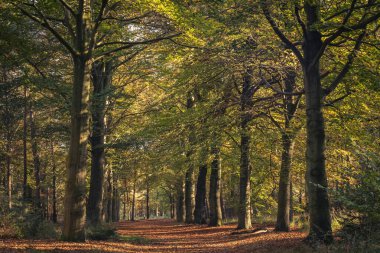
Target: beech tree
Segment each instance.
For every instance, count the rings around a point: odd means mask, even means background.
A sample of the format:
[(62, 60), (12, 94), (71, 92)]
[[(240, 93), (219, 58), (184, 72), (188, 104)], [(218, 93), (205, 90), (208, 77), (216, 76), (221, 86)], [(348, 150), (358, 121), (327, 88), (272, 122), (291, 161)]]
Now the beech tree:
[[(302, 46), (303, 55), (295, 42), (290, 41), (288, 37), (283, 33), (272, 16), (268, 1), (262, 0), (261, 5), (264, 14), (272, 28), (278, 37), (294, 54), (302, 66), (304, 82), (304, 87), (306, 102), (307, 132), (307, 149), (306, 153), (307, 169), (306, 179), (309, 199), (310, 229), (309, 238), (323, 241), (327, 243), (332, 241), (331, 221), (324, 150), (325, 148), (325, 135), (324, 118), (322, 112), (323, 101), (329, 94), (335, 90), (350, 69), (356, 54), (363, 42), (367, 33), (367, 26), (379, 19), (380, 13), (370, 14), (370, 11), (377, 8), (376, 1), (370, 1), (364, 6), (360, 6), (356, 0), (352, 1), (347, 9), (337, 11), (329, 16), (323, 16), (324, 20), (334, 19), (337, 23), (338, 28), (326, 27), (328, 28), (320, 27), (322, 18), (321, 15), (326, 14), (321, 12), (321, 5), (320, 1), (312, 1), (308, 0), (302, 1), (305, 21), (302, 18), (300, 11), (300, 6), (297, 2), (293, 5), (294, 9), (294, 15), (302, 32), (302, 43), (297, 44)], [(342, 68), (330, 82), (324, 87), (322, 87), (320, 61), (325, 54), (327, 48), (332, 46), (341, 37), (348, 33), (357, 34), (354, 40), (354, 44), (346, 62)], [(359, 16), (359, 21), (354, 21), (352, 16)], [(347, 42), (344, 40), (338, 42), (339, 44)]]

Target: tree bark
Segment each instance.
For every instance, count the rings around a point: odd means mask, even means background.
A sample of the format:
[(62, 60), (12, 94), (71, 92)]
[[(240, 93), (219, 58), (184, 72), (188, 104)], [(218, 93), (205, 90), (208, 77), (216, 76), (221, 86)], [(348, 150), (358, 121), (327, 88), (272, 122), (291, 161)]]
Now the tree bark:
[(118, 180), (114, 173), (113, 178), (112, 191), (111, 214), (111, 218), (112, 222), (114, 222), (118, 221), (119, 211), (119, 197), (118, 184)]
[[(293, 119), (297, 109), (300, 96), (294, 101), (294, 96), (290, 95), (284, 95), (284, 102), (283, 106), (284, 112), (284, 127), (285, 128), (281, 129), (282, 133), (282, 153), (280, 174), (278, 198), (278, 204), (276, 228), (274, 228), (278, 231), (289, 231), (291, 200), (291, 166), (294, 143), (295, 129), (291, 127), (291, 120)], [(293, 93), (295, 86), (295, 82), (296, 74), (293, 70), (289, 68), (285, 82), (285, 87), (284, 91), (289, 94)]]
[(175, 217), (175, 206), (174, 199), (174, 195), (171, 191), (170, 194), (170, 215), (171, 219), (174, 219)]
[(240, 160), (240, 168), (239, 201), (238, 224), (237, 229), (248, 229), (252, 227), (251, 223), (250, 204), (251, 202), (250, 197), (251, 193), (250, 186), (250, 177), (251, 173), (250, 160), (250, 139), (249, 126), (250, 116), (249, 112), (246, 111), (250, 109), (252, 102), (252, 97), (250, 91), (252, 88), (252, 69), (248, 68), (247, 72), (244, 76), (243, 87), (241, 97), (241, 123), (240, 127), (241, 135), (240, 151), (241, 155)]
[(57, 207), (56, 182), (56, 162), (55, 158), (54, 145), (53, 141), (50, 142), (51, 146), (51, 150), (52, 164), (53, 175), (52, 182), (52, 213), (51, 220), (55, 223), (57, 223), (58, 220), (57, 219), (58, 214), (57, 213)]
[[(194, 220), (195, 198), (194, 193), (195, 189), (194, 184), (194, 165), (193, 160), (195, 139), (195, 134), (193, 130), (194, 129), (190, 129), (188, 139), (188, 149), (186, 153), (187, 164), (188, 168), (185, 174), (185, 223), (192, 223)], [(189, 111), (195, 105), (193, 94), (189, 92), (186, 106)]]
[(222, 217), (221, 194), (221, 170), (220, 151), (220, 147), (214, 146), (211, 150), (212, 156), (213, 154), (213, 159), (211, 164), (210, 185), (209, 195), (210, 211), (210, 217), (209, 226), (222, 226)]
[(188, 170), (186, 171), (185, 178), (185, 222), (188, 223), (192, 223), (194, 220), (194, 216), (193, 216), (195, 204), (194, 193), (194, 169), (193, 164), (190, 164)]
[(195, 203), (194, 216), (194, 223), (199, 224), (206, 224), (206, 189), (207, 169), (207, 164), (203, 164), (205, 165), (200, 166), (197, 182), (196, 189)]
[(147, 177), (146, 188), (147, 186), (146, 191), (146, 219), (149, 219), (150, 217), (150, 211), (149, 204), (150, 192), (149, 177)]
[(134, 182), (133, 185), (132, 200), (131, 215), (131, 219), (129, 220), (134, 221), (135, 221), (135, 217), (136, 201), (136, 182)]
[(128, 197), (128, 193), (127, 180), (125, 177), (123, 180), (124, 187), (123, 198), (123, 220), (125, 221), (127, 217), (127, 211)]
[(92, 122), (92, 131), (90, 139), (91, 147), (91, 171), (89, 197), (87, 204), (87, 212), (86, 214), (88, 223), (94, 225), (101, 223), (102, 202), (104, 174), (104, 163), (105, 151), (104, 147), (105, 139), (105, 116), (107, 96), (108, 91), (112, 77), (111, 70), (112, 66), (111, 62), (98, 61), (93, 64), (92, 70), (93, 93), (91, 106)]
[(11, 163), (11, 144), (10, 135), (9, 133), (7, 137), (6, 152), (6, 189), (8, 200), (8, 208), (11, 209), (12, 209), (13, 204), (12, 201), (12, 182)]
[(184, 222), (185, 220), (185, 214), (184, 209), (185, 211), (184, 200), (184, 195), (183, 182), (183, 178), (178, 185), (177, 188), (177, 195), (176, 212), (176, 218), (177, 222)]
[(303, 42), (304, 61), (305, 63), (303, 68), (306, 103), (307, 130), (306, 153), (306, 161), (307, 167), (306, 178), (309, 203), (309, 219), (310, 225), (309, 238), (313, 240), (317, 239), (327, 243), (332, 241), (331, 217), (330, 216), (327, 178), (325, 166), (325, 157), (324, 152), (325, 146), (325, 135), (324, 118), (322, 112), (322, 102), (323, 92), (321, 82), (319, 60), (318, 55), (322, 46), (321, 33), (313, 27), (319, 23), (319, 5), (310, 1), (305, 1), (305, 11), (307, 18), (307, 22), (308, 30)]
[(33, 111), (30, 108), (29, 112), (30, 120), (30, 128), (32, 152), (33, 158), (34, 170), (35, 188), (34, 203), (37, 208), (41, 208), (42, 207), (41, 194), (41, 177), (40, 173), (41, 165), (39, 152), (38, 147), (36, 129), (34, 115)]
[(290, 183), (290, 200), (289, 200), (290, 202), (289, 207), (290, 205), (289, 215), (289, 219), (290, 223), (293, 222), (294, 217), (294, 213), (293, 198), (294, 194), (293, 189), (293, 183), (292, 178), (291, 176)]
[(26, 86), (24, 86), (24, 103), (23, 122), (23, 198), (25, 201), (28, 197), (28, 178), (27, 149), (27, 129), (28, 123), (27, 125), (28, 105), (28, 91)]
[(107, 223), (112, 221), (112, 190), (113, 192), (112, 183), (112, 167), (110, 166), (108, 166), (107, 174), (107, 178), (105, 186), (105, 192), (106, 192), (103, 204), (105, 205), (103, 209), (104, 211), (104, 219)]
[(291, 166), (292, 154), (294, 143), (292, 137), (285, 133), (282, 136), (282, 150), (280, 176), (279, 188), (278, 195), (278, 203), (277, 220), (275, 229), (278, 231), (289, 231), (290, 229), (289, 225), (290, 219), (290, 186), (291, 180), (290, 174)]
[(89, 102), (90, 80), (89, 66), (87, 58), (83, 56), (81, 57), (74, 57), (74, 80), (72, 106), (71, 129), (71, 135), (68, 162), (68, 172), (65, 193), (64, 218), (63, 239), (69, 241), (85, 241), (85, 232), (84, 228), (85, 222), (86, 176), (87, 148), (89, 111), (88, 110)]

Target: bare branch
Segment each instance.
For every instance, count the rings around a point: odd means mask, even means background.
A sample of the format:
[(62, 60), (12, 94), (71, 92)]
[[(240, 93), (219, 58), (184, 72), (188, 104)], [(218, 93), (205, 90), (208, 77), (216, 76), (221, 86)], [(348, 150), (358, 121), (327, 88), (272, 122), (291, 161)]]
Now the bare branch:
[(326, 97), (328, 95), (337, 87), (344, 77), (348, 72), (356, 56), (357, 51), (359, 51), (361, 45), (366, 34), (366, 31), (365, 31), (360, 34), (352, 51), (349, 55), (346, 64), (345, 64), (340, 72), (332, 82), (328, 88), (324, 89), (324, 97)]
[(281, 125), (279, 125), (281, 124), (277, 122), (270, 113), (268, 114), (264, 113), (266, 114), (262, 114), (264, 115), (270, 119), (273, 124), (277, 127), (282, 134), (286, 132), (285, 131)]
[[(365, 16), (369, 13), (364, 14), (361, 21), (355, 25), (349, 26), (347, 26), (347, 23), (352, 14), (355, 9), (355, 5), (357, 1), (358, 0), (353, 0), (350, 7), (347, 11), (347, 13), (343, 20), (343, 21), (340, 27), (337, 31), (327, 38), (324, 41), (322, 45), (320, 50), (313, 60), (313, 64), (309, 65), (311, 66), (317, 62), (322, 56), (327, 47), (337, 38), (343, 33), (362, 29), (365, 29), (367, 25), (379, 19), (380, 17), (380, 12), (378, 12), (374, 15), (366, 19), (365, 20)], [(367, 5), (370, 6), (376, 6), (374, 5)]]
[(262, 74), (261, 77), (263, 84), (265, 84), (265, 86), (271, 89), (277, 93), (278, 94), (284, 95), (297, 96), (301, 95), (305, 93), (304, 90), (297, 92), (285, 92), (277, 89), (273, 87), (271, 83), (270, 84)]
[(96, 43), (96, 35), (99, 27), (102, 21), (103, 16), (106, 8), (108, 4), (108, 0), (102, 0), (101, 6), (98, 14), (95, 20), (93, 28), (90, 34), (91, 34), (90, 38), (89, 47), (90, 48), (92, 49)]
[(40, 10), (34, 5), (32, 5), (33, 7), (36, 11), (39, 17), (37, 17), (32, 14), (20, 6), (19, 5), (15, 5), (23, 14), (42, 26), (51, 32), (62, 45), (73, 55), (77, 55), (76, 51), (74, 49), (70, 44), (70, 43), (63, 38), (59, 32), (52, 27), (49, 22)]
[(295, 12), (297, 21), (301, 27), (302, 31), (303, 31), (303, 35), (306, 36), (307, 32), (307, 30), (305, 24), (302, 20), (299, 13), (299, 7), (297, 3), (295, 6)]
[(301, 53), (296, 47), (281, 31), (274, 20), (273, 19), (269, 11), (267, 4), (265, 0), (261, 0), (260, 3), (262, 9), (265, 16), (272, 28), (276, 34), (287, 47), (290, 48), (298, 59), (302, 66), (303, 64), (304, 66), (304, 61), (303, 57)]
[(152, 44), (163, 40), (167, 40), (180, 35), (182, 33), (178, 33), (174, 34), (166, 36), (162, 36), (152, 39), (145, 40), (141, 41), (121, 42), (113, 42), (103, 43), (96, 48), (102, 47), (108, 45), (122, 45), (122, 46), (112, 49), (102, 53), (99, 55), (98, 56), (110, 55), (111, 54), (122, 50), (130, 48), (137, 45), (143, 45)]
[(71, 7), (65, 0), (58, 0), (64, 8), (68, 10), (74, 17), (77, 15), (76, 13)]
[(352, 94), (351, 92), (348, 92), (342, 96), (335, 99), (331, 101), (324, 104), (324, 106), (332, 106), (336, 103), (344, 99)]
[[(333, 14), (328, 17), (323, 20), (326, 21), (327, 21), (332, 19), (344, 13), (345, 13), (350, 10), (351, 6), (350, 8), (346, 8)], [(353, 8), (356, 10), (375, 6), (380, 6), (380, 3), (368, 3), (366, 4), (359, 5)]]

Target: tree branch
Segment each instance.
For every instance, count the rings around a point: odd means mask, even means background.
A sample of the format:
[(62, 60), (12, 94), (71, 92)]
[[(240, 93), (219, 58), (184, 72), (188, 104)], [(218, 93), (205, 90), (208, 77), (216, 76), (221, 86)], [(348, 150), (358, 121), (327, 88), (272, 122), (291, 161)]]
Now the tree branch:
[(290, 48), (298, 59), (302, 66), (303, 64), (304, 66), (304, 61), (303, 57), (301, 53), (296, 47), (281, 31), (274, 20), (273, 19), (269, 11), (267, 4), (265, 0), (261, 0), (260, 3), (260, 5), (266, 18), (274, 31), (276, 34), (287, 47)]
[[(355, 7), (357, 0), (353, 0), (350, 7), (347, 12), (340, 27), (337, 31), (327, 38), (324, 41), (320, 49), (320, 50), (313, 60), (313, 64), (309, 65), (312, 66), (317, 61), (318, 61), (323, 54), (327, 47), (338, 37), (343, 33), (362, 29), (365, 29), (368, 24), (373, 22), (380, 18), (380, 12), (378, 12), (374, 15), (366, 19), (363, 18), (367, 15), (365, 14), (364, 14), (361, 21), (355, 25), (350, 26), (346, 26), (347, 23), (352, 14), (355, 9)], [(370, 7), (375, 5), (367, 5), (370, 6)]]
[(53, 28), (48, 21), (41, 11), (33, 4), (33, 8), (36, 10), (39, 17), (38, 18), (20, 6), (19, 5), (15, 5), (23, 14), (42, 26), (51, 32), (55, 37), (71, 54), (76, 55), (77, 55), (76, 51), (74, 49), (69, 43), (69, 42), (64, 39), (58, 32), (58, 31)]
[(324, 89), (324, 97), (326, 97), (328, 95), (337, 87), (344, 77), (348, 72), (356, 56), (357, 51), (359, 51), (361, 45), (366, 34), (366, 31), (363, 31), (359, 36), (351, 53), (349, 54), (348, 59), (346, 63), (343, 67), (342, 69), (336, 77), (332, 82), (328, 88)]
[(77, 15), (76, 13), (65, 0), (58, 0), (64, 8), (68, 10), (74, 17)]
[(307, 31), (305, 23), (303, 22), (300, 16), (299, 11), (299, 7), (297, 3), (296, 2), (295, 8), (295, 12), (297, 21), (301, 27), (302, 31), (303, 31), (303, 35), (305, 36), (307, 35)]
[(163, 40), (167, 40), (180, 35), (182, 33), (177, 33), (175, 34), (169, 35), (167, 36), (159, 37), (152, 39), (141, 41), (121, 42), (113, 42), (103, 43), (99, 46), (95, 48), (97, 48), (102, 47), (108, 45), (122, 45), (122, 46), (112, 49), (102, 53), (99, 55), (97, 56), (102, 56), (107, 55), (126, 49), (130, 48), (137, 45), (145, 45), (155, 43)]

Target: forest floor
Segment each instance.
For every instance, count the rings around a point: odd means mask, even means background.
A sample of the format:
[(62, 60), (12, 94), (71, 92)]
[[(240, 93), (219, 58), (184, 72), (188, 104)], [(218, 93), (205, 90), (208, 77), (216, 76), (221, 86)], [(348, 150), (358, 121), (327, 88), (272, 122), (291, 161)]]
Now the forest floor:
[(276, 253), (297, 252), (308, 252), (309, 250), (302, 241), (306, 236), (305, 232), (293, 231), (286, 233), (273, 232), (273, 227), (267, 227), (267, 232), (259, 231), (247, 233), (236, 233), (235, 224), (231, 224), (220, 227), (211, 227), (195, 225), (184, 225), (168, 219), (158, 219), (156, 220), (145, 220), (133, 222), (122, 222), (118, 224), (118, 233), (121, 239), (110, 241), (89, 241), (85, 243), (72, 243), (53, 240), (22, 240), (14, 239), (0, 240), (0, 252), (15, 253), (25, 252), (32, 253), (52, 252), (56, 253), (64, 252), (69, 253), (73, 252), (80, 253), (119, 252), (131, 253), (134, 252), (166, 253), (173, 252), (210, 253), (214, 252), (223, 253), (229, 252), (240, 253), (256, 252), (263, 253), (272, 252)]

